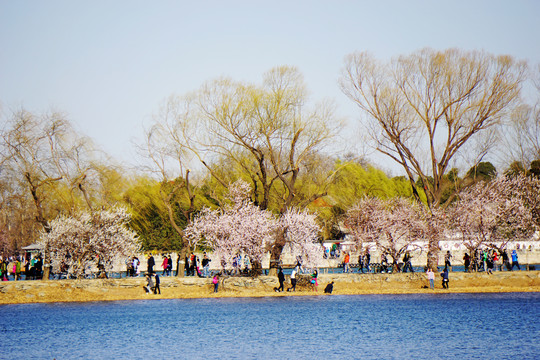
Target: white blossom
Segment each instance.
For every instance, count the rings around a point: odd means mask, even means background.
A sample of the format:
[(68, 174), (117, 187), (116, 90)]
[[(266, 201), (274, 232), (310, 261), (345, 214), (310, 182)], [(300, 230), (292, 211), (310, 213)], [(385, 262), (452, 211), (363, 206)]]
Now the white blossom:
[(303, 265), (309, 268), (314, 268), (319, 266), (323, 256), (322, 246), (318, 241), (318, 236), (320, 228), (316, 221), (316, 216), (307, 212), (306, 210), (299, 210), (293, 208), (282, 214), (279, 220), (278, 225), (284, 232), (286, 247), (292, 255), (300, 256), (303, 260)]
[(116, 208), (106, 211), (99, 211), (91, 213), (83, 212), (74, 217), (60, 216), (50, 222), (51, 232), (41, 232), (40, 242), (44, 245), (51, 262), (54, 272), (64, 268), (71, 276), (82, 277), (87, 269), (99, 263), (103, 265), (106, 271), (110, 271), (114, 260), (119, 257), (124, 258), (135, 254), (140, 248), (140, 242), (136, 233), (127, 228), (127, 224), (130, 219), (130, 214), (123, 208)]

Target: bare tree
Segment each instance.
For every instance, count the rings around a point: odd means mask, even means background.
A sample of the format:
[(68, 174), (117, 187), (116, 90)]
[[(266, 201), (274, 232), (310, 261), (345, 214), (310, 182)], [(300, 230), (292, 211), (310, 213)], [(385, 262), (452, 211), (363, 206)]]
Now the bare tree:
[[(526, 76), (526, 64), (515, 60), (508, 56), (498, 56), (476, 51), (469, 52), (452, 49), (441, 51), (425, 49), (410, 55), (397, 57), (387, 64), (379, 62), (366, 53), (353, 54), (347, 57), (341, 85), (343, 91), (367, 116), (365, 126), (377, 150), (386, 155), (401, 165), (406, 173), (416, 198), (420, 201), (420, 196), (416, 189), (416, 178), (421, 182), (430, 209), (440, 205), (443, 193), (443, 178), (458, 155), (466, 155), (479, 161), (489, 148), (490, 141), (495, 139), (490, 133), (498, 125), (518, 98), (522, 84)], [(477, 141), (481, 136), (483, 141)]]
[(2, 153), (3, 157), (2, 166), (2, 176), (8, 176), (18, 179), (20, 188), (28, 188), (35, 208), (35, 220), (47, 231), (49, 230), (47, 209), (44, 209), (44, 203), (51, 195), (51, 189), (57, 181), (62, 180), (61, 170), (57, 167), (58, 161), (54, 156), (59, 142), (66, 133), (68, 124), (59, 114), (51, 114), (40, 117), (24, 110), (22, 110), (13, 114), (2, 134)]
[[(366, 126), (378, 150), (402, 165), (413, 187), (417, 177), (421, 181), (430, 207), (439, 205), (442, 193), (441, 188), (442, 179), (449, 167), (453, 158), (480, 136), (497, 126), (519, 96), (521, 85), (525, 78), (526, 65), (507, 56), (495, 56), (481, 52), (467, 52), (454, 49), (443, 51), (425, 49), (411, 55), (395, 58), (388, 64), (381, 64), (366, 53), (353, 54), (347, 58), (345, 71), (341, 80), (342, 91), (368, 115)], [(481, 149), (477, 156), (481, 156), (485, 149)]]
[(100, 173), (108, 167), (97, 160), (96, 152), (90, 140), (76, 133), (64, 114), (55, 112), (38, 115), (23, 109), (12, 114), (1, 134), (2, 157), (2, 172), (0, 176), (18, 180), (18, 188), (12, 190), (25, 192), (24, 188), (28, 189), (36, 210), (36, 219), (46, 230), (48, 219), (53, 218), (59, 212), (71, 213), (77, 210), (84, 202), (89, 209), (93, 208), (92, 201), (100, 205), (103, 201), (99, 193), (103, 187), (103, 183)]
[(500, 152), (503, 159), (509, 164), (517, 160), (523, 167), (527, 167), (532, 161), (540, 159), (540, 64), (538, 64), (532, 77), (532, 85), (529, 92), (532, 94), (532, 106), (525, 101), (513, 111), (501, 133), (503, 147)]
[[(272, 192), (278, 192), (273, 198), (282, 214), (294, 201), (296, 194), (296, 182), (301, 169), (307, 166), (307, 161), (313, 158), (311, 154), (323, 148), (334, 136), (341, 125), (334, 115), (333, 105), (326, 103), (318, 104), (312, 111), (306, 107), (307, 95), (302, 77), (296, 68), (286, 67), (277, 67), (266, 73), (262, 86), (240, 83), (227, 79), (220, 79), (204, 85), (196, 95), (194, 102), (196, 106), (192, 114), (199, 126), (196, 137), (189, 138), (192, 147), (201, 161), (215, 177), (212, 167), (213, 160), (224, 158), (232, 160), (251, 181), (255, 194), (255, 202), (263, 209), (269, 208)], [(223, 186), (229, 183), (221, 179)]]

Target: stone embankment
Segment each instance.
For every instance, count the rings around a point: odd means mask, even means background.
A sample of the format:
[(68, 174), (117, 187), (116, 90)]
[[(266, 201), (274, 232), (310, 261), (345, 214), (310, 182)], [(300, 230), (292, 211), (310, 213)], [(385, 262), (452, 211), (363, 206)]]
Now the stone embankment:
[[(441, 293), (456, 292), (460, 293), (527, 292), (540, 292), (540, 271), (516, 271), (514, 272), (495, 272), (491, 275), (483, 273), (450, 273), (450, 289), (446, 290), (442, 289), (439, 276), (436, 280), (436, 287), (434, 291), (427, 288), (428, 283), (424, 273), (378, 274), (321, 274), (318, 281), (319, 286), (314, 290), (309, 282), (309, 275), (301, 275), (296, 292), (275, 292), (274, 288), (279, 285), (276, 277), (262, 276), (257, 278), (241, 277), (225, 277), (220, 280), (219, 292), (214, 294), (211, 279), (190, 277), (181, 278), (173, 277), (161, 277), (161, 294), (145, 294), (143, 287), (146, 283), (144, 277), (121, 279), (63, 280), (41, 281), (12, 281), (0, 283), (0, 304), (84, 301), (113, 301), (124, 300), (231, 297), (295, 296), (302, 295), (321, 295), (326, 284), (334, 282), (334, 295), (388, 294)], [(285, 288), (291, 286), (287, 276)]]

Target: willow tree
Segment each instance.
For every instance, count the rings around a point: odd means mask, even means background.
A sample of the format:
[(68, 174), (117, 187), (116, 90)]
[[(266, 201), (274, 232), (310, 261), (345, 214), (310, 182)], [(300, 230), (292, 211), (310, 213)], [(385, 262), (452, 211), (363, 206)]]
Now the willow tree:
[[(298, 199), (299, 176), (310, 166), (316, 166), (310, 162), (317, 158), (312, 155), (322, 150), (337, 133), (341, 122), (335, 117), (333, 105), (325, 101), (308, 107), (308, 98), (302, 76), (296, 68), (278, 67), (265, 74), (262, 85), (249, 84), (226, 79), (220, 79), (207, 83), (194, 93), (182, 98), (170, 98), (165, 107), (175, 114), (166, 127), (179, 135), (174, 138), (178, 149), (184, 149), (186, 145), (207, 169), (212, 176), (225, 188), (235, 179), (222, 179), (215, 166), (225, 159), (239, 170), (238, 178), (249, 179), (253, 192), (253, 202), (263, 210), (272, 208), (283, 214), (293, 205), (303, 207), (315, 199), (325, 194), (324, 190), (313, 192), (309, 198)], [(283, 233), (277, 237), (271, 252), (272, 264), (277, 264), (285, 243), (285, 237)]]
[(2, 202), (7, 201), (1, 209), (3, 219), (9, 218), (9, 227), (17, 232), (8, 231), (8, 236), (21, 237), (24, 241), (18, 242), (20, 246), (35, 239), (40, 230), (50, 231), (50, 220), (55, 218), (60, 214), (73, 214), (86, 207), (92, 212), (94, 208), (115, 203), (114, 191), (121, 182), (115, 174), (119, 175), (104, 160), (100, 159), (91, 142), (85, 137), (75, 132), (65, 114), (54, 112), (40, 114), (21, 109), (10, 114), (0, 131), (0, 182), (2, 190)]
[(1, 134), (2, 160), (2, 169), (1, 176), (16, 179), (17, 183), (12, 189), (28, 196), (33, 204), (35, 221), (48, 232), (49, 228), (48, 220), (56, 216), (55, 210), (47, 206), (53, 202), (54, 189), (57, 183), (63, 179), (63, 171), (58, 165), (63, 163), (60, 157), (62, 157), (60, 143), (68, 131), (68, 124), (60, 114), (48, 114), (41, 116), (22, 110), (13, 113), (11, 117), (7, 119), (6, 124)]
[[(387, 63), (378, 61), (367, 53), (356, 53), (347, 57), (341, 83), (342, 90), (367, 115), (364, 125), (378, 151), (388, 156), (403, 167), (416, 197), (420, 197), (414, 185), (418, 178), (426, 195), (427, 204), (430, 209), (440, 205), (443, 194), (442, 182), (445, 175), (459, 154), (477, 163), (492, 145), (493, 132), (518, 99), (522, 83), (525, 79), (526, 64), (515, 60), (509, 56), (496, 56), (483, 52), (452, 49), (441, 51), (424, 49), (409, 55), (396, 57)], [(430, 255), (434, 255), (438, 246), (432, 243)]]

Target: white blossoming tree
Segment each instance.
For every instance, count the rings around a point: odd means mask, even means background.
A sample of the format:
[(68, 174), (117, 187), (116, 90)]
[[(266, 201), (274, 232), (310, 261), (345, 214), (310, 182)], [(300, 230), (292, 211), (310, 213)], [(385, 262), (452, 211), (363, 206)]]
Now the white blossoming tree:
[(103, 265), (105, 271), (111, 271), (114, 259), (134, 255), (140, 248), (140, 242), (136, 233), (129, 229), (127, 225), (130, 219), (130, 214), (123, 208), (115, 208), (107, 211), (83, 212), (74, 217), (60, 216), (50, 222), (50, 231), (41, 233), (40, 242), (45, 246), (46, 254), (50, 259), (54, 271), (65, 270), (71, 276), (79, 278), (84, 276), (85, 270), (99, 264)]
[(283, 234), (284, 248), (291, 254), (301, 257), (303, 261), (303, 265), (309, 268), (315, 268), (319, 266), (323, 257), (323, 249), (321, 245), (318, 241), (318, 236), (320, 228), (316, 220), (316, 216), (307, 212), (306, 210), (301, 210), (292, 208), (280, 216), (278, 223), (280, 230), (280, 234)]

